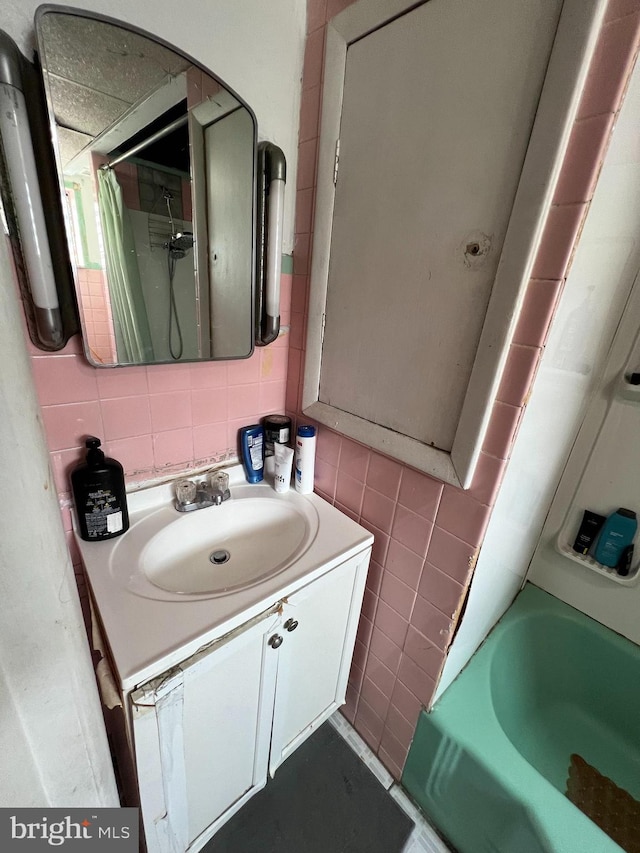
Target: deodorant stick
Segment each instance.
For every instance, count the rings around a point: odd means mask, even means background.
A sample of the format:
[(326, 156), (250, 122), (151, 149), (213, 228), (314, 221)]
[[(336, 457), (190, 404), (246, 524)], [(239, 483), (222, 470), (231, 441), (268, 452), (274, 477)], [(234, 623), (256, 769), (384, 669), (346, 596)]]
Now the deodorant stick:
[(309, 425), (300, 425), (297, 430), (295, 445), (295, 490), (302, 494), (309, 494), (313, 492), (314, 484), (315, 453), (316, 445), (316, 427)]

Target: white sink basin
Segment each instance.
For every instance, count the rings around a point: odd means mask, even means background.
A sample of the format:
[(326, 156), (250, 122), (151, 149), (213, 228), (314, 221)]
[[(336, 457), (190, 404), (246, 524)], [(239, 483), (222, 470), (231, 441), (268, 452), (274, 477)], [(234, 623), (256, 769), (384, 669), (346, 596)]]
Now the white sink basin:
[[(269, 482), (247, 485), (241, 465), (229, 466), (231, 498), (221, 505), (179, 514), (173, 506), (174, 484), (170, 481), (128, 493), (130, 528), (124, 535), (98, 543), (76, 540), (86, 568), (93, 599), (108, 641), (111, 658), (123, 690), (129, 690), (166, 671), (198, 650), (273, 607), (278, 602), (372, 544), (373, 535), (315, 494), (302, 496), (293, 490), (283, 495), (276, 494)], [(227, 550), (231, 559), (217, 566), (209, 561), (212, 551)]]
[(314, 507), (295, 493), (280, 495), (268, 487), (239, 486), (232, 489), (232, 497), (220, 505), (182, 513), (167, 505), (134, 515), (130, 529), (116, 544), (111, 555), (110, 570), (115, 580), (125, 583), (130, 590), (146, 597), (177, 600), (226, 595), (254, 585), (285, 570), (307, 550), (317, 534), (318, 518)]
[(158, 587), (171, 592), (184, 594), (205, 593), (227, 593), (254, 583), (283, 569), (295, 558), (308, 537), (309, 525), (306, 517), (290, 504), (261, 496), (238, 501), (229, 500), (220, 506), (198, 510), (177, 518), (153, 536), (141, 552), (140, 566), (147, 578)]

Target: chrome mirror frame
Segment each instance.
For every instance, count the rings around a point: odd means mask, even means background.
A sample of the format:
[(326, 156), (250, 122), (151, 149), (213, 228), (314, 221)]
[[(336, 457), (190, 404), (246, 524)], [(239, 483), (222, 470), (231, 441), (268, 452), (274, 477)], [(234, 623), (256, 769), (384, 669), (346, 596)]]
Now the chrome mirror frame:
[(4, 31), (0, 31), (0, 196), (2, 207), (2, 225), (10, 244), (19, 286), (22, 294), (28, 331), (33, 344), (44, 351), (59, 351), (78, 330), (80, 326), (70, 261), (67, 253), (63, 215), (56, 177), (57, 172), (52, 148), (47, 134), (46, 109), (39, 68), (26, 60), (13, 41)]

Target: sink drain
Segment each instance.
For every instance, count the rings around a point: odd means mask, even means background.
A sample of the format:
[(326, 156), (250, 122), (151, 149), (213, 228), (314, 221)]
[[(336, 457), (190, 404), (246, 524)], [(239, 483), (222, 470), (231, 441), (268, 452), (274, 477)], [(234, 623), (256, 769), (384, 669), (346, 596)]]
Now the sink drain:
[(229, 561), (231, 554), (226, 550), (221, 550), (217, 550), (211, 553), (209, 557), (210, 561), (214, 564), (219, 565), (223, 564)]

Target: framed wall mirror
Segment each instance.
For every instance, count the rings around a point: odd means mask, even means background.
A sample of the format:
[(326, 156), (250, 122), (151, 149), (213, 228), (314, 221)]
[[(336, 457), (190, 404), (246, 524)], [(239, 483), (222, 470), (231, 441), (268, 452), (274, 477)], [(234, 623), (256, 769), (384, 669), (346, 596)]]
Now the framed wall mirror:
[(160, 40), (106, 17), (56, 6), (42, 6), (36, 14), (36, 31), (52, 136), (59, 173), (67, 233), (87, 358), (93, 365), (105, 367), (247, 357), (253, 352), (255, 284), (256, 118), (246, 103), (194, 60)]

